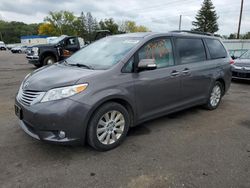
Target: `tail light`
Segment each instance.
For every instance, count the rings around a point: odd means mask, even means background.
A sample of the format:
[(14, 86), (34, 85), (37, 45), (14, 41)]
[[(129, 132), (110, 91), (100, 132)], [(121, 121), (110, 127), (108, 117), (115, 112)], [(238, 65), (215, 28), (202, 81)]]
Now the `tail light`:
[(234, 64), (236, 62), (232, 59), (229, 61), (230, 65)]

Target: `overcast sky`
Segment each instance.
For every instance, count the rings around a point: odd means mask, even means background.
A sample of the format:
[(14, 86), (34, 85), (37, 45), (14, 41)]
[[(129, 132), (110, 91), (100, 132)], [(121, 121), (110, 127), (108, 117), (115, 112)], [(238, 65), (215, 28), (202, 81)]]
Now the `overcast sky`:
[[(147, 26), (151, 31), (162, 32), (174, 30), (178, 29), (179, 14), (182, 14), (182, 29), (191, 29), (192, 27), (191, 23), (194, 19), (195, 15), (200, 8), (203, 0), (159, 0), (155, 1), (149, 0), (39, 0), (0, 0), (0, 18), (7, 21), (22, 21), (28, 23), (34, 23), (43, 22), (44, 17), (51, 11), (68, 10), (73, 12), (77, 15), (79, 15), (81, 11), (86, 12), (90, 11), (98, 20), (111, 17), (115, 19), (118, 22), (125, 20), (134, 20), (139, 24)], [(219, 19), (219, 34), (226, 34), (235, 33), (237, 30), (240, 8), (240, 0), (213, 0)], [(244, 33), (250, 30), (250, 1), (245, 0), (242, 22), (241, 33)]]

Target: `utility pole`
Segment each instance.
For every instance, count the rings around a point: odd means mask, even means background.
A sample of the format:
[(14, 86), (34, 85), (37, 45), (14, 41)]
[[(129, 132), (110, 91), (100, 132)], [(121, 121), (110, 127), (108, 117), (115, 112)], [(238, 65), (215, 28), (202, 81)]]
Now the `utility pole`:
[(241, 24), (242, 16), (243, 6), (244, 0), (241, 0), (241, 7), (240, 12), (239, 23), (238, 28), (237, 39), (241, 38), (240, 37), (240, 32)]
[(182, 19), (182, 15), (180, 15), (179, 22), (179, 30), (181, 30), (181, 25)]

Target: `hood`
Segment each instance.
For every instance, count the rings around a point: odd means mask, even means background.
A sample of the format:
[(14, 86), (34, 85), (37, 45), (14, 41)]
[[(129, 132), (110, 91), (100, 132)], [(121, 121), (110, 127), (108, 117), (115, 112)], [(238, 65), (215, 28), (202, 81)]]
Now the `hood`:
[(237, 60), (233, 60), (235, 61), (234, 65), (236, 66), (243, 67), (250, 67), (250, 59), (235, 59)]
[(89, 77), (98, 74), (103, 71), (97, 70), (91, 70), (83, 68), (70, 66), (61, 64), (53, 64), (55, 65), (47, 66), (43, 67), (35, 71), (25, 80), (23, 84), (23, 88), (26, 90), (43, 91), (48, 91), (49, 89), (66, 86), (73, 85), (80, 79), (86, 80), (84, 78), (84, 77), (88, 78)]
[(40, 45), (35, 45), (31, 47), (45, 48), (51, 48), (56, 46), (58, 44), (38, 44)]

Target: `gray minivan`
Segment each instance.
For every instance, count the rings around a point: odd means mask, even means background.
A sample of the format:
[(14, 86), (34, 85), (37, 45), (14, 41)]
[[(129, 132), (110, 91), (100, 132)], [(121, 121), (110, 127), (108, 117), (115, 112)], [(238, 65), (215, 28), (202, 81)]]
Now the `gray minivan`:
[(180, 32), (156, 33), (135, 33), (110, 36), (93, 43), (79, 51), (64, 61), (38, 69), (25, 77), (21, 85), (15, 100), (15, 112), (19, 119), (20, 126), (29, 135), (39, 140), (57, 143), (83, 143), (87, 141), (93, 148), (103, 151), (111, 149), (117, 146), (124, 140), (129, 128), (151, 119), (188, 108), (197, 105), (203, 105), (210, 110), (216, 109), (220, 103), (222, 97), (229, 88), (231, 80), (231, 60), (220, 39), (212, 36), (184, 33)]

